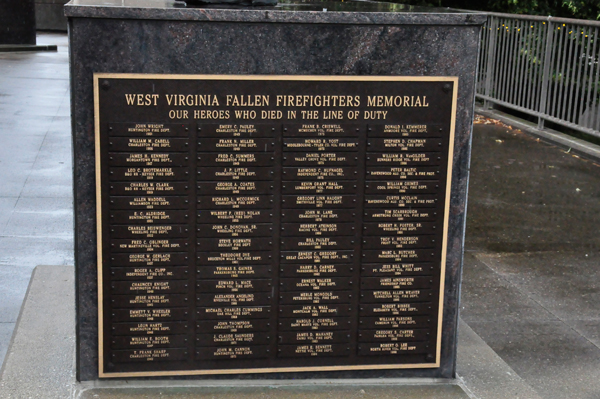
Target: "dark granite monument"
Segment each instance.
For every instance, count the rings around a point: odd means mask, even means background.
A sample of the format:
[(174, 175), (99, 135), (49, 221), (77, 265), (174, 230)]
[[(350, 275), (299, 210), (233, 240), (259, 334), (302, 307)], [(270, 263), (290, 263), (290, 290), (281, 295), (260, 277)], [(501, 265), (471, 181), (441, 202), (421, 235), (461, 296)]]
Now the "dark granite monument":
[(67, 32), (67, 20), (64, 14), (64, 6), (69, 0), (35, 0), (35, 19), (37, 30), (63, 31)]
[(34, 4), (34, 0), (3, 0), (0, 4), (0, 45), (36, 45), (36, 30)]
[(248, 379), (410, 377), (454, 378), (457, 323), (476, 64), (482, 15), (439, 10), (410, 9), (400, 5), (370, 2), (285, 2), (273, 7), (192, 7), (164, 0), (132, 4), (74, 0), (66, 6), (70, 37), (76, 233), (77, 337), (77, 379), (156, 377)]

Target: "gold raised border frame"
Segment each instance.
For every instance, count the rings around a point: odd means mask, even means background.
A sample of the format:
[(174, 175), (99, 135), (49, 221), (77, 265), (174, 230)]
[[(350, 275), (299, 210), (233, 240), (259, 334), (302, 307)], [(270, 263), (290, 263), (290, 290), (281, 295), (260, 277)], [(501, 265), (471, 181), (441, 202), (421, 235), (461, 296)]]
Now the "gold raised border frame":
[[(248, 374), (255, 373), (330, 371), (359, 370), (402, 369), (436, 368), (440, 366), (446, 262), (448, 226), (452, 183), (453, 159), (456, 117), (458, 86), (459, 81), (458, 77), (437, 76), (366, 76), (272, 75), (217, 75), (159, 74), (93, 73), (94, 104), (95, 153), (97, 244), (98, 322), (98, 361), (100, 378), (206, 375)], [(99, 79), (152, 79), (175, 80), (253, 80), (276, 81), (382, 81), (453, 82), (453, 91), (448, 154), (447, 179), (443, 222), (444, 226), (441, 263), (438, 321), (436, 352), (436, 361), (432, 363), (406, 364), (391, 364), (336, 366), (290, 367), (272, 368), (229, 369), (209, 370), (189, 370), (109, 373), (104, 371), (103, 286), (102, 230), (101, 175), (99, 101)]]

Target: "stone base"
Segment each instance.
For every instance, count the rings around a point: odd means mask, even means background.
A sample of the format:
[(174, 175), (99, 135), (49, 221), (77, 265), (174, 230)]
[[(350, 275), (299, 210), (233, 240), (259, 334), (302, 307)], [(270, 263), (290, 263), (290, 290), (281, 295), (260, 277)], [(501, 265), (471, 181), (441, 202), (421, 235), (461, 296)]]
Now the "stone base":
[(75, 347), (74, 268), (67, 266), (38, 266), (34, 271), (3, 367), (0, 371), (0, 398), (22, 399), (63, 399), (67, 398), (82, 399), (143, 399), (157, 397), (175, 399), (207, 398), (220, 399), (299, 399), (321, 397), (332, 399), (371, 399), (411, 398), (430, 399), (438, 398), (451, 399), (467, 399), (471, 398), (504, 399), (508, 397), (524, 399), (540, 399), (538, 395), (464, 323), (460, 324), (458, 368), (459, 379), (453, 380), (413, 379), (329, 380), (226, 381), (162, 380), (107, 380), (79, 383), (75, 379)]
[(7, 44), (5, 45), (0, 45), (0, 52), (23, 52), (44, 51), (57, 51), (57, 45), (19, 45)]
[(49, 30), (67, 32), (67, 19), (64, 15), (64, 4), (66, 4), (68, 0), (36, 0), (35, 3), (36, 30)]

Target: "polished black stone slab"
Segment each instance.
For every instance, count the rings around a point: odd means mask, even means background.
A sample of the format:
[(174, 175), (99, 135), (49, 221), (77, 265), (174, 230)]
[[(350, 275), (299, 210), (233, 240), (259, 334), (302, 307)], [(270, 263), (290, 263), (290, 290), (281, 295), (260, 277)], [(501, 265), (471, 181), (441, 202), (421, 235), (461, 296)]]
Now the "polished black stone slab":
[[(481, 15), (439, 10), (410, 12), (398, 5), (369, 2), (301, 2), (281, 4), (273, 8), (198, 7), (182, 8), (171, 2), (148, 1), (143, 5), (118, 2), (73, 1), (65, 7), (69, 22), (71, 56), (72, 114), (75, 161), (74, 178), (75, 188), (77, 295), (78, 310), (77, 375), (79, 380), (98, 379), (95, 182), (94, 151), (94, 115), (92, 77), (93, 72), (174, 74), (343, 75), (457, 76), (459, 80), (449, 225), (441, 365), (436, 369), (344, 371), (316, 373), (237, 374), (233, 376), (212, 376), (208, 378), (267, 379), (353, 377), (436, 377), (449, 378), (454, 376), (456, 349), (456, 326), (462, 255), (474, 84), (480, 26), (486, 18)], [(335, 265), (345, 261), (341, 257), (327, 262)], [(294, 253), (290, 253), (285, 263), (294, 262)], [(368, 209), (372, 213), (382, 213), (380, 209)], [(436, 207), (421, 212), (434, 212)], [(124, 258), (123, 266), (130, 266)], [(211, 298), (196, 298), (203, 301)]]
[[(0, 4), (0, 45), (36, 45), (36, 30), (34, 0), (3, 0)], [(14, 51), (19, 51), (20, 48), (12, 47)], [(20, 47), (24, 49), (27, 47)]]

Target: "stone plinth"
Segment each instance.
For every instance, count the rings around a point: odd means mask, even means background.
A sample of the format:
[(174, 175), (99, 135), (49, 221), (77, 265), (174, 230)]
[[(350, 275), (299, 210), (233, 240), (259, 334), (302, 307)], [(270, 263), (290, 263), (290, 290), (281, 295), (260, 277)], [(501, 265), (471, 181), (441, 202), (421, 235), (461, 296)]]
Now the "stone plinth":
[(98, 337), (95, 152), (93, 73), (110, 73), (238, 75), (338, 75), (458, 77), (458, 100), (456, 108), (452, 184), (449, 212), (440, 367), (413, 369), (247, 374), (184, 378), (238, 379), (337, 378), (406, 377), (453, 378), (455, 373), (457, 318), (462, 258), (475, 75), (480, 27), (486, 16), (442, 10), (408, 9), (399, 5), (369, 2), (287, 2), (271, 8), (191, 7), (168, 1), (111, 1), (74, 0), (65, 7), (69, 22), (71, 61), (72, 114), (75, 159), (74, 168), (76, 231), (75, 235), (77, 286), (77, 376), (82, 381), (98, 379)]
[(34, 4), (34, 0), (5, 0), (0, 5), (0, 45), (36, 45), (36, 30)]

